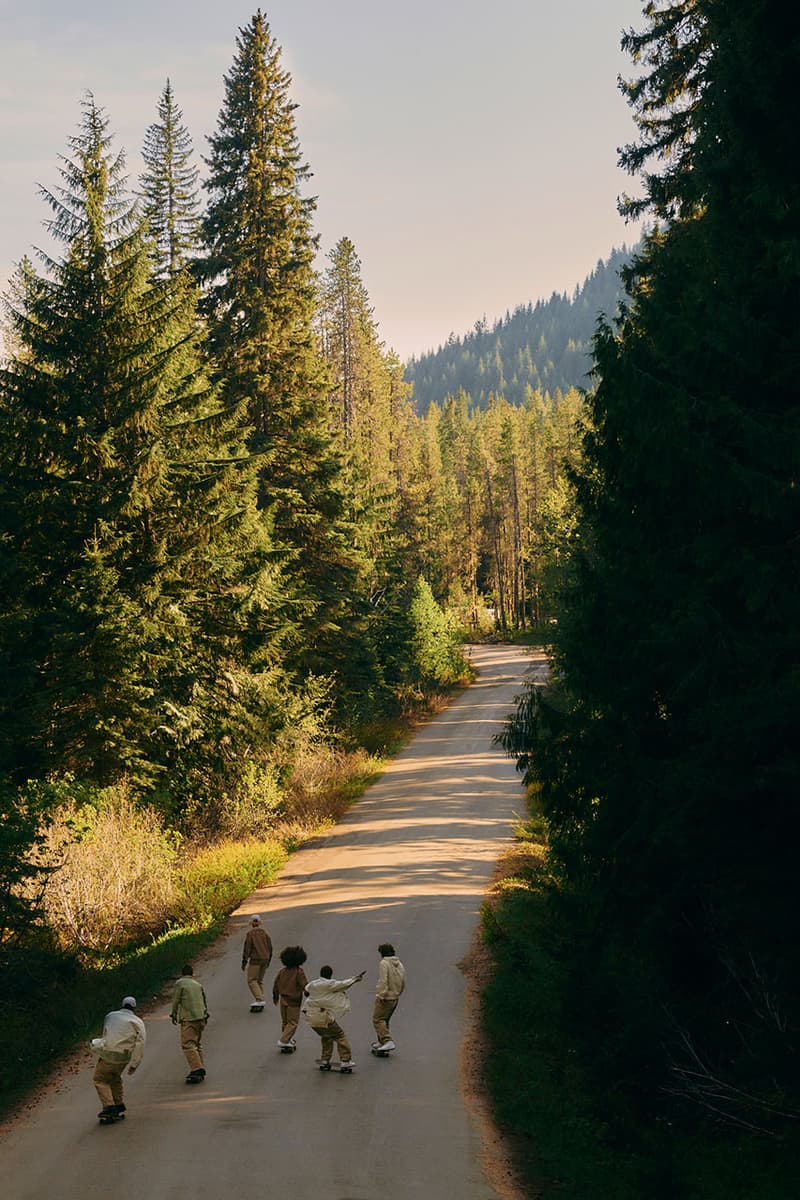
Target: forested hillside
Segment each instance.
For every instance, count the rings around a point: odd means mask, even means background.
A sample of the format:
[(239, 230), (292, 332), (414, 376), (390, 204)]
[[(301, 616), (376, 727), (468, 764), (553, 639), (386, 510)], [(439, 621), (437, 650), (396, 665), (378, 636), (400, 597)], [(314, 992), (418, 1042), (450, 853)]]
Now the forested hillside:
[(441, 404), (462, 389), (471, 404), (485, 409), (492, 397), (503, 397), (514, 405), (523, 405), (533, 391), (551, 394), (588, 386), (588, 376), (592, 363), (592, 341), (600, 313), (612, 319), (623, 291), (619, 271), (631, 258), (627, 248), (614, 250), (606, 261), (601, 261), (571, 296), (563, 293), (523, 306), (488, 327), (484, 319), (476, 323), (474, 330), (460, 338), (453, 335), (438, 350), (409, 360), (404, 378), (412, 385), (416, 412), (424, 413), (431, 403)]
[[(169, 80), (155, 101), (139, 180), (130, 180), (107, 113), (90, 92), (43, 201), (46, 248), (22, 259), (6, 300), (0, 392), (0, 816), (0, 1012), (9, 1031), (24, 1014), (25, 978), (13, 964), (38, 963), (37, 988), (69, 969), (82, 986), (169, 928), (211, 929), (225, 906), (254, 887), (255, 873), (331, 812), (370, 771), (370, 753), (397, 737), (397, 726), (470, 674), (459, 644), (467, 634), (530, 627), (549, 613), (571, 524), (563, 470), (577, 452), (578, 394), (529, 394), (521, 407), (498, 396), (480, 413), (461, 395), (422, 418), (415, 413), (401, 363), (380, 337), (353, 241), (343, 235), (318, 272), (314, 214), (282, 52), (260, 12), (240, 31), (201, 185), (192, 138)], [(196, 902), (191, 865), (218, 847), (217, 877), (204, 865)]]
[[(503, 739), (530, 783), (544, 862), (504, 892), (488, 927), (510, 972), (501, 989), (499, 1035), (488, 1064), (510, 1096), (510, 1124), (536, 1144), (536, 1189), (546, 1177), (545, 1136), (563, 1138), (552, 1195), (794, 1200), (800, 1109), (800, 953), (795, 929), (800, 753), (798, 562), (800, 182), (793, 157), (798, 21), (777, 22), (764, 0), (655, 0), (644, 7), (644, 31), (625, 35), (637, 80), (624, 85), (639, 131), (622, 160), (643, 188), (623, 209), (654, 224), (635, 254), (618, 249), (574, 293), (521, 309), (407, 365), (383, 343), (354, 242), (343, 233), (318, 270), (315, 211), (281, 50), (260, 11), (239, 32), (201, 187), (193, 140), (169, 81), (154, 99), (141, 179), (130, 180), (107, 113), (90, 93), (43, 197), (47, 248), (23, 257), (6, 298), (0, 420), (0, 1093), (17, 1080), (20, 1044), (32, 1064), (75, 1035), (112, 973), (214, 925), (376, 768), (370, 753), (470, 673), (459, 644), (465, 636), (534, 634), (552, 646), (552, 682), (526, 694)], [(566, 1191), (574, 1144), (597, 1130), (584, 1184)], [(556, 1097), (589, 1094), (564, 1122), (542, 1101), (548, 1080)]]

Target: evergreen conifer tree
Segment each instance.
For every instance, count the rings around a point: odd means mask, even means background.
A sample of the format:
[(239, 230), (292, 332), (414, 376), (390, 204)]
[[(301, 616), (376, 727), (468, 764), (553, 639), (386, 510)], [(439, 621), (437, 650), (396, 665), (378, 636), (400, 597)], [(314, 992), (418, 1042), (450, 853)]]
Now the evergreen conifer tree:
[(158, 104), (158, 120), (148, 127), (142, 151), (145, 168), (140, 180), (141, 210), (148, 227), (155, 273), (159, 277), (177, 275), (196, 254), (199, 228), (198, 169), (192, 163), (192, 141), (183, 121), (183, 115), (176, 103), (171, 83), (167, 80)]
[[(126, 772), (145, 782), (160, 774), (190, 727), (210, 760), (215, 744), (230, 743), (237, 724), (251, 737), (254, 712), (265, 712), (263, 695), (238, 717), (230, 694), (246, 691), (234, 676), (276, 669), (271, 651), (283, 630), (272, 548), (256, 508), (256, 468), (243, 446), (242, 406), (224, 409), (203, 375), (193, 294), (180, 280), (153, 282), (144, 236), (125, 188), (123, 155), (111, 152), (107, 118), (90, 96), (61, 172), (64, 186), (44, 194), (55, 215), (49, 228), (66, 249), (60, 261), (44, 256), (46, 275), (23, 265), (10, 302), (16, 349), (2, 377), (0, 442), (5, 514), (0, 563), (6, 605), (0, 629), (4, 690), (0, 715), (1, 769), (19, 780), (67, 770), (106, 783)], [(181, 731), (170, 730), (166, 714), (180, 717)]]
[(225, 80), (225, 94), (215, 133), (209, 139), (208, 207), (203, 224), (205, 256), (200, 269), (206, 287), (204, 305), (209, 322), (210, 344), (229, 404), (247, 401), (251, 429), (250, 448), (262, 458), (261, 505), (269, 512), (278, 541), (292, 553), (294, 571), (310, 601), (306, 639), (298, 660), (319, 670), (329, 669), (339, 654), (336, 642), (346, 618), (354, 571), (343, 514), (340, 452), (326, 403), (328, 384), (312, 327), (316, 299), (313, 260), (316, 242), (311, 225), (314, 201), (300, 194), (309, 173), (301, 158), (295, 126), (294, 105), (289, 96), (290, 77), (281, 64), (281, 52), (261, 11), (238, 33), (236, 58)]

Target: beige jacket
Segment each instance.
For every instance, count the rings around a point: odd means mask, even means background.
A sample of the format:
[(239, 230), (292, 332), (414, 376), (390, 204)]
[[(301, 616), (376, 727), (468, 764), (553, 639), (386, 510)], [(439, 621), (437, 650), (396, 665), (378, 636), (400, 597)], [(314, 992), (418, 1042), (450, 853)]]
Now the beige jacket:
[(102, 1038), (94, 1040), (92, 1044), (102, 1060), (112, 1063), (124, 1063), (135, 1069), (142, 1062), (145, 1046), (146, 1036), (144, 1022), (129, 1009), (122, 1009), (109, 1012), (105, 1018)]
[(332, 1021), (336, 1021), (350, 1010), (351, 1005), (347, 990), (361, 977), (351, 977), (343, 980), (319, 978), (308, 983), (304, 991), (305, 1001), (302, 1007), (302, 1012), (310, 1025), (324, 1027)]
[(376, 988), (376, 995), (377, 999), (397, 1000), (404, 990), (406, 975), (404, 966), (396, 956), (388, 956), (381, 959), (379, 970), (379, 975)]

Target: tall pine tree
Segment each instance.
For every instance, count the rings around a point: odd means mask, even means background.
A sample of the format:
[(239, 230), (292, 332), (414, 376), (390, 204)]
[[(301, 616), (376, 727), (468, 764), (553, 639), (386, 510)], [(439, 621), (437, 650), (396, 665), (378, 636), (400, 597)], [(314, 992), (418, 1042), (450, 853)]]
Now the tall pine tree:
[(328, 384), (312, 327), (316, 299), (313, 260), (316, 244), (311, 224), (315, 201), (301, 194), (309, 173), (300, 156), (289, 77), (281, 63), (281, 52), (260, 10), (238, 34), (236, 58), (225, 80), (225, 94), (215, 133), (209, 138), (208, 205), (203, 227), (206, 256), (201, 265), (212, 352), (230, 404), (246, 401), (252, 430), (250, 448), (262, 458), (261, 504), (270, 514), (278, 540), (291, 552), (295, 571), (310, 600), (304, 664), (324, 671), (336, 662), (339, 632), (347, 619), (348, 595), (353, 587), (353, 568), (344, 527), (340, 453), (326, 404)]
[(243, 408), (224, 408), (203, 374), (193, 294), (182, 282), (152, 280), (143, 230), (126, 191), (123, 156), (112, 152), (106, 116), (89, 96), (81, 125), (62, 168), (63, 187), (44, 194), (54, 213), (49, 229), (66, 248), (63, 259), (44, 257), (45, 275), (23, 264), (10, 302), (16, 349), (2, 377), (0, 439), (5, 514), (0, 559), (5, 606), (0, 631), (3, 681), (0, 750), (3, 771), (18, 779), (68, 771), (105, 783), (125, 773), (149, 782), (187, 746), (187, 728), (209, 762), (217, 745), (236, 745), (236, 726), (251, 740), (253, 716), (266, 708), (260, 695), (245, 713), (232, 697), (246, 691), (237, 675), (256, 676), (248, 692), (259, 692), (258, 675), (275, 670), (284, 588), (276, 576), (272, 548), (256, 508), (256, 469), (244, 446)]
[(142, 213), (147, 223), (155, 271), (158, 276), (176, 276), (196, 254), (199, 228), (198, 169), (193, 163), (191, 138), (183, 122), (183, 115), (176, 103), (171, 83), (168, 79), (158, 102), (158, 120), (148, 127), (142, 151), (145, 168), (140, 180), (140, 193), (142, 197)]

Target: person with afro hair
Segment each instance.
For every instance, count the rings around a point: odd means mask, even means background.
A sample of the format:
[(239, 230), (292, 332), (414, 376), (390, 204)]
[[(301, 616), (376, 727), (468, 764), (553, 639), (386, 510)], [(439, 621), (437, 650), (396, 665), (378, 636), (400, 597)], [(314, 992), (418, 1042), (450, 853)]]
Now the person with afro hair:
[(277, 1043), (282, 1052), (296, 1049), (295, 1035), (299, 1022), (303, 992), (308, 982), (302, 965), (308, 957), (302, 946), (287, 946), (281, 952), (279, 957), (283, 965), (275, 978), (272, 989), (273, 1005), (280, 1005), (281, 1033)]

